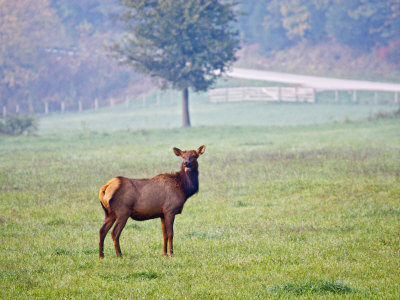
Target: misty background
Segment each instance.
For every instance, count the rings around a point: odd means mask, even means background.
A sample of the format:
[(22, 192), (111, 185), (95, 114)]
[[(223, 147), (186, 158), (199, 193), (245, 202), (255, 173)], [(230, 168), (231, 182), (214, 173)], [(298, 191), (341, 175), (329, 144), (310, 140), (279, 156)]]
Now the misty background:
[[(1, 105), (11, 112), (15, 111), (17, 106), (20, 112), (44, 112), (45, 103), (49, 111), (61, 111), (61, 102), (65, 110), (72, 111), (93, 108), (95, 100), (97, 106), (103, 106), (122, 102), (128, 98), (137, 99), (142, 95), (146, 95), (158, 84), (144, 75), (133, 72), (128, 66), (119, 66), (108, 47), (123, 33), (115, 17), (121, 9), (117, 0), (71, 0), (67, 1), (53, 0), (0, 1), (0, 93)], [(239, 1), (237, 8), (241, 13), (237, 24), (241, 39), (241, 46), (235, 66), (304, 74), (396, 82), (400, 81), (400, 4), (397, 0), (381, 1), (365, 1), (361, 0), (339, 1), (258, 0), (254, 1)]]

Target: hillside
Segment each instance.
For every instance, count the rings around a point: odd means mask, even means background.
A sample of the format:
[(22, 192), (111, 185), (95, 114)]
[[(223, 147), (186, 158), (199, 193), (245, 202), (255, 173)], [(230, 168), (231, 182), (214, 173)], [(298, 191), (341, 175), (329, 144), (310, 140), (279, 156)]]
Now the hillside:
[(400, 82), (400, 69), (396, 65), (385, 59), (379, 57), (379, 53), (374, 50), (369, 52), (365, 52), (332, 41), (314, 45), (307, 43), (301, 43), (284, 50), (277, 51), (269, 54), (263, 52), (259, 45), (255, 44), (243, 47), (239, 54), (239, 59), (235, 66), (242, 67), (309, 75), (378, 81)]

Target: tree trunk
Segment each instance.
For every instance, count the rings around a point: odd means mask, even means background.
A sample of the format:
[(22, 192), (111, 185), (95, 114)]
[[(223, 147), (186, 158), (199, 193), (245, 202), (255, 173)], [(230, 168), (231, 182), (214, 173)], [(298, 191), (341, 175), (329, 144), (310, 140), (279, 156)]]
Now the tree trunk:
[(191, 126), (190, 122), (189, 111), (189, 95), (188, 88), (186, 88), (182, 90), (182, 127), (189, 127)]

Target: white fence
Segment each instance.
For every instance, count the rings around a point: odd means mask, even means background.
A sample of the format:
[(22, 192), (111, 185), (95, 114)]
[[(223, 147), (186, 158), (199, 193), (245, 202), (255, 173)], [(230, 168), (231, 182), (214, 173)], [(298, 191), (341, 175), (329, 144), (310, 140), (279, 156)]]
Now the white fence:
[(223, 102), (255, 101), (268, 101), (272, 102), (276, 101), (281, 102), (300, 102), (315, 103), (315, 90), (311, 88), (297, 87), (240, 87), (238, 88), (229, 88), (213, 89), (208, 91), (208, 97), (209, 101), (214, 103)]
[[(59, 103), (55, 103), (43, 102), (43, 109), (35, 112), (40, 114), (43, 113), (47, 115), (51, 112), (59, 112), (63, 113), (67, 111), (76, 111), (81, 112), (87, 109), (94, 109), (96, 112), (100, 107), (99, 101), (96, 97), (92, 103), (85, 102), (86, 106), (85, 108), (83, 102), (79, 100), (77, 103), (74, 103), (68, 107), (67, 107), (65, 102), (63, 101)], [(18, 103), (14, 110), (7, 110), (7, 107), (5, 106), (2, 107), (2, 111), (1, 113), (3, 117), (5, 117), (10, 114), (16, 114), (20, 113), (20, 107)], [(103, 101), (103, 106), (114, 107), (115, 103), (115, 99), (111, 98), (107, 100), (107, 102)], [(29, 107), (25, 107), (25, 113), (29, 112), (31, 114), (35, 113), (31, 104)], [(125, 103), (128, 108), (130, 102), (129, 98), (126, 98)], [(145, 101), (144, 97), (142, 101)], [(118, 102), (121, 103), (123, 102)]]

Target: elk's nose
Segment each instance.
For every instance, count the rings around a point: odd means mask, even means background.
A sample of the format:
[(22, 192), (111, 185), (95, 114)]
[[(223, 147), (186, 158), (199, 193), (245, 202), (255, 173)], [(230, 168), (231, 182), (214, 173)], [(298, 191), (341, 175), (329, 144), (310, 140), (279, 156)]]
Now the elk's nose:
[(184, 166), (187, 167), (191, 166), (190, 165), (190, 163), (188, 162), (184, 162)]

